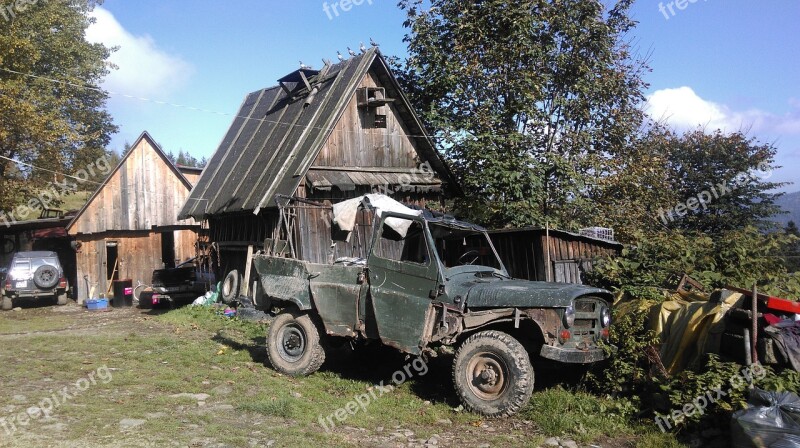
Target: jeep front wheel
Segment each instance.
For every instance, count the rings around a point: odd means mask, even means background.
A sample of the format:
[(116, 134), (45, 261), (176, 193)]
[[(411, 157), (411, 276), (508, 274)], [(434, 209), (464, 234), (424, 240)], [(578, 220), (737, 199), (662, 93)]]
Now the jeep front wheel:
[(508, 334), (497, 331), (484, 331), (471, 336), (463, 342), (456, 353), (453, 368), (454, 385), (463, 405), (468, 410), (489, 417), (502, 417), (514, 414), (527, 404), (533, 391), (534, 373), (528, 354), (522, 344)]
[(277, 371), (290, 376), (303, 376), (308, 375), (318, 370), (325, 360), (325, 353), (320, 341), (319, 331), (309, 315), (296, 311), (287, 310), (278, 315), (270, 325), (267, 337), (267, 352), (270, 363)]

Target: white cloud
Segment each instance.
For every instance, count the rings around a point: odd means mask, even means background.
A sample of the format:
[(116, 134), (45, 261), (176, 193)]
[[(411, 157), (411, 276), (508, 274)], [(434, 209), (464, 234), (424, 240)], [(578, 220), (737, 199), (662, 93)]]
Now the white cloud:
[(742, 131), (749, 131), (761, 133), (772, 133), (780, 135), (800, 135), (800, 101), (790, 98), (788, 102), (793, 110), (783, 115), (778, 115), (757, 109), (753, 109), (742, 111), (735, 111), (725, 105), (706, 100), (697, 95), (691, 87), (684, 87), (657, 90), (647, 97), (647, 107), (646, 112), (655, 120), (664, 122), (679, 130), (685, 130), (698, 127), (703, 127), (710, 130), (720, 129), (727, 132)]
[(110, 61), (118, 67), (106, 77), (104, 87), (111, 91), (139, 96), (150, 96), (163, 97), (182, 85), (192, 73), (193, 67), (178, 56), (171, 55), (159, 48), (153, 38), (148, 35), (136, 36), (124, 29), (110, 11), (97, 6), (91, 14), (97, 21), (88, 27), (86, 34), (87, 41), (94, 43), (102, 43), (110, 47), (119, 46), (118, 50), (111, 55)]

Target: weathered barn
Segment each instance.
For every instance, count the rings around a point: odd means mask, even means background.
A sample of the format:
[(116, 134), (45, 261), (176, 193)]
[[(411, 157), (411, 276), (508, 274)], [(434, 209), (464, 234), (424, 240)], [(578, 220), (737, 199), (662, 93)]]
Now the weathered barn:
[[(332, 246), (329, 211), (330, 203), (378, 191), (403, 202), (414, 204), (441, 203), (446, 192), (458, 192), (458, 187), (379, 51), (373, 48), (334, 65), (327, 64), (321, 70), (299, 69), (278, 80), (278, 85), (248, 94), (228, 131), (179, 215), (180, 219), (208, 220), (211, 241), (219, 250), (218, 276), (245, 268), (246, 253), (262, 248), (266, 238), (295, 241), (296, 256), (310, 261), (325, 262), (333, 256), (351, 256), (362, 247), (358, 238)], [(282, 233), (278, 224), (282, 213), (292, 229), (291, 238)], [(285, 197), (297, 197), (307, 200), (286, 202)]]
[(592, 270), (593, 264), (599, 258), (619, 255), (623, 247), (621, 243), (559, 230), (529, 227), (523, 228), (495, 230), (489, 232), (492, 241), (511, 277), (539, 281), (548, 281), (584, 284), (583, 274)]
[(174, 266), (176, 262), (194, 257), (196, 244), (201, 226), (190, 219), (177, 220), (177, 215), (190, 193), (193, 185), (170, 161), (148, 133), (144, 132), (112, 172), (68, 225), (66, 230), (76, 239), (77, 255), (78, 300), (86, 299), (88, 293), (85, 277), (103, 293), (110, 289), (110, 280), (131, 279), (135, 285), (139, 282), (149, 284), (153, 269)]

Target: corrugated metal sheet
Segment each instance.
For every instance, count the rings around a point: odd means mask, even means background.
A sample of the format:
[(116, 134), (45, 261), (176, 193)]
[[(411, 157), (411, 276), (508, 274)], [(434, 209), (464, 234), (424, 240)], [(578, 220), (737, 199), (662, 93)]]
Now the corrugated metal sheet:
[[(397, 103), (412, 132), (421, 135), (427, 135), (377, 49), (371, 48), (364, 53), (334, 65), (326, 73), (320, 74), (319, 90), (310, 104), (306, 104), (308, 92), (300, 82), (290, 95), (279, 86), (256, 91), (247, 95), (237, 115), (180, 213), (181, 219), (191, 216), (202, 220), (204, 216), (231, 212), (254, 211), (275, 205), (273, 199), (276, 194), (293, 195), (361, 81), (371, 69), (378, 71), (382, 78), (387, 80), (392, 97), (400, 99)], [(449, 171), (429, 140), (425, 138), (425, 142), (419, 146), (423, 156), (438, 173), (444, 173), (447, 184), (456, 185)]]

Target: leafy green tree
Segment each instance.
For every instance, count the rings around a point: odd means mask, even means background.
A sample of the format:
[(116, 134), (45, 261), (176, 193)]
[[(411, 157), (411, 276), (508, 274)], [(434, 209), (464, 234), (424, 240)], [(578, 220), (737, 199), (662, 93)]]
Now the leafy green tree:
[(773, 145), (761, 143), (738, 132), (727, 134), (720, 131), (708, 133), (701, 129), (668, 139), (668, 156), (669, 184), (665, 186), (675, 193), (679, 201), (670, 208), (659, 210), (659, 219), (666, 225), (672, 228), (705, 232), (712, 234), (754, 226), (762, 228), (771, 228), (769, 219), (782, 211), (774, 202), (781, 194), (772, 191), (787, 184), (767, 181), (777, 167), (774, 163), (775, 149)]
[(787, 236), (794, 237), (792, 241), (788, 243), (784, 251), (784, 255), (786, 262), (787, 270), (792, 273), (800, 271), (800, 231), (794, 221), (789, 221), (784, 231)]
[[(60, 1), (15, 2), (4, 10), (5, 14), (0, 23), (0, 117), (0, 156), (59, 172), (79, 170), (105, 154), (105, 147), (116, 130), (111, 117), (105, 109), (108, 94), (97, 87), (108, 72), (106, 61), (111, 50), (100, 44), (89, 44), (83, 36), (91, 20), (87, 15), (99, 2), (95, 0), (64, 0)], [(0, 162), (0, 208), (7, 209), (26, 199), (15, 194), (21, 183), (37, 188), (52, 180), (54, 174), (21, 166), (23, 180), (9, 181), (6, 174), (11, 165)], [(52, 82), (52, 78), (63, 82)]]
[(432, 0), (426, 10), (422, 0), (401, 0), (399, 5), (407, 12), (407, 37), (409, 58), (404, 62), (400, 81), (440, 143), (469, 198), (463, 204), (477, 204), (461, 209), (487, 225), (543, 224), (546, 219), (554, 226), (573, 227), (594, 204), (586, 200), (586, 191), (611, 157), (624, 150), (642, 122), (641, 104), (645, 64), (633, 57), (624, 36), (635, 26), (628, 15), (632, 0), (621, 0), (608, 10), (598, 1), (570, 0)]

